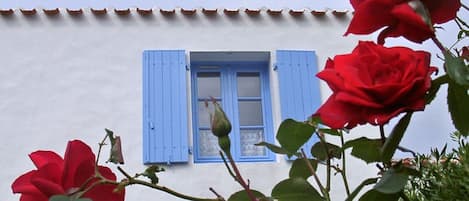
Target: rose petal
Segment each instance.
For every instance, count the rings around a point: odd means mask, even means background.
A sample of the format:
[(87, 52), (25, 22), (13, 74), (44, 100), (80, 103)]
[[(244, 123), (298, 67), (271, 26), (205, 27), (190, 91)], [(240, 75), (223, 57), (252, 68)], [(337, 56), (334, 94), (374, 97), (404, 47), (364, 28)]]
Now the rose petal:
[[(122, 189), (122, 190), (118, 192), (114, 192), (114, 189), (118, 186), (109, 184), (107, 185), (99, 185), (96, 187), (87, 192), (87, 193), (83, 196), (91, 199), (94, 201), (123, 201), (125, 197), (125, 189)], [(108, 168), (107, 167), (99, 166), (99, 171), (102, 176), (108, 179), (115, 181), (116, 177), (114, 173)]]
[(31, 183), (37, 187), (46, 197), (50, 197), (54, 195), (58, 195), (65, 194), (65, 192), (61, 185), (54, 182), (45, 178), (38, 177), (34, 177), (31, 179)]
[(417, 43), (421, 43), (426, 40), (434, 36), (434, 32), (431, 27), (431, 25), (425, 23), (422, 17), (415, 12), (408, 4), (401, 4), (394, 7), (391, 12), (394, 17), (399, 21), (389, 33), (388, 33), (391, 38), (397, 35), (401, 35), (409, 40)]
[(95, 166), (94, 168), (95, 162), (91, 159), (87, 161), (83, 161), (78, 167), (76, 171), (74, 177), (73, 175), (73, 180), (74, 182), (72, 186), (65, 186), (68, 188), (80, 187), (92, 177), (94, 177), (95, 173)]
[(21, 193), (34, 195), (41, 194), (41, 193), (31, 182), (31, 180), (32, 176), (36, 174), (37, 170), (32, 170), (34, 171), (30, 171), (18, 177), (13, 183), (11, 187), (12, 187), (13, 194), (14, 193)]
[(455, 18), (457, 12), (461, 6), (460, 0), (421, 0), (423, 3), (427, 8), (431, 14), (432, 22), (438, 24), (444, 23), (451, 20)]
[(50, 163), (52, 163), (56, 164), (60, 166), (63, 166), (63, 158), (54, 152), (50, 151), (37, 151), (32, 153), (29, 156), (37, 168), (41, 168), (41, 167)]
[(36, 195), (22, 194), (20, 198), (20, 201), (47, 201), (49, 200), (48, 197), (45, 196), (41, 194), (40, 195)]
[(90, 147), (81, 141), (77, 140), (69, 141), (64, 157), (64, 165), (63, 180), (62, 182), (65, 189), (68, 189), (75, 186), (75, 177), (77, 174), (78, 168), (84, 164), (89, 164), (89, 166), (94, 167), (95, 157)]
[(391, 0), (374, 1), (370, 0), (355, 0), (351, 2), (355, 10), (354, 17), (353, 17), (345, 34), (343, 35), (348, 35), (349, 33), (360, 34), (368, 34), (373, 32), (385, 26), (393, 24), (393, 19), (389, 11), (390, 11), (393, 5), (393, 1)]
[(328, 99), (317, 111), (313, 116), (319, 116), (323, 123), (331, 128), (335, 129), (344, 128), (345, 125), (348, 128), (352, 128), (359, 124), (363, 124), (366, 122), (361, 119), (362, 114), (362, 110), (358, 107), (335, 100), (337, 99), (333, 93)]
[(62, 179), (62, 175), (61, 168), (60, 166), (56, 164), (51, 163), (44, 166), (37, 170), (35, 175), (33, 175), (32, 179), (38, 178), (42, 178), (43, 179), (48, 180), (59, 185), (61, 185)]

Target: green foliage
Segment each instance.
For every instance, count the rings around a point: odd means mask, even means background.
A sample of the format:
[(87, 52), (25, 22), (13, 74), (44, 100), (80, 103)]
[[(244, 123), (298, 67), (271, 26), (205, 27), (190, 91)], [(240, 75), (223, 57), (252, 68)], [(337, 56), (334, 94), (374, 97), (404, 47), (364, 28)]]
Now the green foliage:
[(419, 155), (416, 161), (416, 165), (421, 174), (415, 176), (411, 176), (405, 191), (405, 192), (410, 201), (444, 201), (448, 200), (455, 201), (464, 201), (468, 199), (469, 191), (469, 147), (465, 138), (459, 135), (460, 136), (456, 136), (458, 143), (458, 148), (453, 150), (449, 153), (445, 153), (445, 147), (441, 152), (434, 148), (429, 155)]
[(317, 142), (312, 146), (311, 151), (312, 155), (319, 160), (323, 161), (328, 159), (335, 158), (340, 159), (342, 154), (342, 150), (339, 146), (329, 143)]
[(324, 199), (310, 183), (303, 178), (297, 177), (295, 178), (290, 178), (282, 181), (275, 186), (272, 191), (272, 197), (280, 201), (323, 201)]
[[(232, 127), (230, 122), (222, 108), (219, 104), (214, 98), (212, 98), (212, 102), (214, 107), (214, 112), (210, 114), (210, 122), (211, 130), (214, 135), (218, 137), (221, 137), (228, 136), (231, 131)], [(205, 105), (208, 109), (208, 104), (209, 103), (205, 102)]]
[(361, 197), (360, 197), (359, 201), (398, 201), (399, 197), (400, 197), (400, 193), (388, 194), (382, 193), (376, 190), (372, 189), (367, 192)]
[(54, 195), (49, 198), (49, 201), (92, 201), (91, 199), (87, 198), (74, 198), (73, 196), (59, 195)]
[(151, 166), (150, 166), (142, 173), (136, 175), (136, 177), (141, 176), (147, 177), (151, 182), (153, 184), (157, 184), (159, 181), (159, 179), (156, 174), (160, 172), (165, 171), (165, 169), (157, 165), (153, 165)]
[(381, 150), (382, 143), (381, 139), (370, 139), (365, 137), (361, 137), (356, 139), (348, 141), (344, 144), (343, 149), (346, 149), (352, 147), (352, 150), (351, 155), (363, 160), (367, 163), (378, 162), (382, 161), (380, 153), (380, 148)]
[(316, 128), (308, 124), (303, 122), (299, 122), (292, 119), (288, 119), (283, 121), (280, 126), (277, 133), (276, 137), (282, 148), (283, 148), (289, 152), (287, 154), (290, 158), (294, 153), (298, 152), (299, 148), (305, 144), (316, 130)]
[(350, 201), (354, 200), (354, 199), (362, 189), (364, 187), (368, 185), (370, 185), (376, 183), (378, 180), (378, 178), (369, 178), (365, 180), (358, 186), (357, 186), (355, 190), (350, 194), (346, 200), (346, 201)]
[(375, 190), (382, 193), (389, 194), (393, 194), (401, 192), (404, 188), (407, 182), (408, 176), (409, 175), (402, 171), (395, 171), (397, 170), (393, 168), (388, 170), (387, 170), (379, 181), (373, 188)]
[(265, 142), (261, 142), (254, 145), (259, 146), (264, 146), (266, 147), (273, 152), (279, 154), (286, 155), (288, 154), (293, 155), (296, 153), (291, 153), (287, 150), (281, 147), (274, 144), (272, 144)]
[(445, 61), (445, 68), (450, 78), (453, 80), (459, 85), (465, 86), (469, 86), (469, 66), (467, 66), (464, 62), (462, 58), (454, 56), (451, 52), (447, 51), (444, 53)]
[(328, 134), (334, 136), (340, 136), (341, 134), (338, 130), (334, 129), (330, 129), (320, 128), (322, 129), (318, 129), (318, 130), (319, 133), (323, 133)]
[[(305, 160), (306, 159), (300, 158), (298, 158), (293, 162), (289, 172), (289, 177), (292, 178), (298, 177), (306, 179), (313, 175), (312, 174), (312, 173)], [(317, 167), (318, 164), (316, 160), (311, 159), (307, 159), (314, 171), (316, 171)]]
[[(241, 190), (231, 195), (228, 199), (228, 201), (250, 201), (248, 195), (245, 190)], [(266, 196), (260, 192), (255, 190), (250, 189), (250, 190), (254, 195), (257, 198), (261, 201), (266, 201), (270, 199), (268, 198), (266, 198)]]
[(469, 136), (469, 95), (468, 93), (469, 87), (460, 85), (453, 81), (448, 82), (448, 90), (447, 99), (448, 107), (453, 123), (456, 128), (461, 134), (465, 136)]
[(390, 135), (386, 140), (381, 150), (382, 160), (383, 162), (387, 162), (390, 161), (395, 152), (395, 151), (398, 147), (401, 140), (406, 130), (412, 116), (412, 112), (410, 112), (405, 114), (405, 116), (401, 118), (397, 124), (393, 129)]

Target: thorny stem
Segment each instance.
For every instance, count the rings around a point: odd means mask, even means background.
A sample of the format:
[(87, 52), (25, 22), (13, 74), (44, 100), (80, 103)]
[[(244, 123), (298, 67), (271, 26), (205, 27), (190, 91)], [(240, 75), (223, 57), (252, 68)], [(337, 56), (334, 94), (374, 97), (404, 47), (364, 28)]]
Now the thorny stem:
[(467, 10), (469, 10), (469, 7), (464, 4), (461, 3), (461, 7)]
[(245, 182), (241, 175), (237, 166), (233, 159), (233, 158), (230, 152), (228, 151), (229, 152), (225, 152), (225, 153), (227, 156), (230, 164), (235, 174), (235, 179), (245, 190), (248, 196), (251, 201), (257, 201), (256, 197), (254, 195), (250, 189), (249, 185)]
[(99, 159), (101, 154), (102, 148), (105, 144), (105, 142), (107, 139), (108, 138), (108, 134), (105, 135), (105, 136), (99, 144), (98, 143), (99, 147), (98, 152), (96, 158), (95, 167), (95, 171), (98, 172), (98, 169), (97, 171), (98, 167)]
[[(127, 186), (137, 184), (149, 187), (158, 190), (162, 191), (182, 199), (196, 201), (224, 201), (223, 197), (218, 197), (213, 199), (209, 198), (203, 198), (195, 197), (183, 194), (166, 187), (151, 183), (141, 180), (132, 177), (127, 173), (120, 167), (116, 168), (128, 179), (124, 181), (122, 181), (125, 186)], [(105, 180), (102, 182), (109, 184), (119, 185), (121, 183), (113, 181)]]
[(379, 126), (380, 132), (380, 134), (382, 145), (384, 145), (386, 140), (384, 129), (384, 126), (382, 125)]
[(225, 201), (225, 199), (219, 194), (211, 187), (208, 189), (217, 196), (217, 198), (223, 201)]
[[(349, 188), (347, 179), (346, 174), (346, 160), (345, 151), (346, 150), (342, 149), (342, 170), (339, 172), (341, 173), (345, 188), (348, 197), (349, 195), (350, 197), (350, 190)], [(343, 132), (341, 131), (340, 130), (341, 147), (344, 147), (344, 141)]]
[(432, 40), (440, 50), (443, 54), (445, 54), (447, 50), (439, 40), (434, 36), (432, 36), (431, 40), (432, 38)]
[(407, 148), (400, 146), (398, 146), (397, 149), (403, 152), (407, 152), (412, 154), (415, 159), (417, 156), (417, 154), (413, 151)]
[(232, 171), (227, 161), (226, 160), (226, 159), (222, 151), (219, 151), (219, 153), (229, 173), (235, 180), (236, 181), (238, 182), (237, 178), (233, 172)]
[(326, 164), (327, 169), (326, 174), (327, 172), (326, 179), (326, 188), (325, 188), (327, 192), (329, 192), (331, 183), (331, 157), (328, 149), (327, 144), (322, 134), (316, 133), (320, 140), (324, 145), (325, 151), (327, 157)]
[(307, 165), (307, 166), (315, 180), (322, 193), (324, 197), (329, 197), (327, 192), (322, 184), (315, 171), (305, 154), (304, 149), (301, 149), (302, 158), (305, 162)]

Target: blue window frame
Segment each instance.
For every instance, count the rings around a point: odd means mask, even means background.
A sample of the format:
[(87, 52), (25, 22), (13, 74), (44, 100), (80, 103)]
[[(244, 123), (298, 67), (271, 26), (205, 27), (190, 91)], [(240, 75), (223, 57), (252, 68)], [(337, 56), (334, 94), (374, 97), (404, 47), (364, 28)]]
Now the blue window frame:
[[(167, 163), (188, 163), (191, 149), (196, 162), (215, 162), (221, 160), (212, 153), (218, 153), (218, 147), (213, 148), (213, 139), (208, 127), (208, 114), (200, 104), (208, 96), (213, 96), (219, 100), (232, 121), (233, 129), (231, 136), (233, 152), (236, 161), (272, 161), (276, 158), (272, 152), (252, 146), (261, 139), (274, 144), (270, 90), (269, 72), (270, 52), (190, 52), (191, 70), (191, 82), (187, 78), (188, 70), (186, 50), (145, 50), (143, 54), (142, 62), (143, 100), (142, 122), (143, 138), (143, 164)], [(314, 51), (279, 50), (276, 53), (275, 69), (278, 76), (278, 83), (280, 95), (280, 107), (281, 119), (293, 118), (300, 121), (304, 120), (320, 106), (320, 97), (318, 81), (314, 76), (317, 70), (317, 59)], [(192, 115), (193, 135), (193, 150), (189, 145), (189, 115)], [(308, 148), (318, 140), (313, 137), (304, 147)], [(192, 94), (187, 93), (188, 83), (192, 83)], [(198, 85), (204, 85), (208, 87), (205, 91), (199, 91)], [(197, 149), (201, 143), (205, 143), (206, 150)], [(210, 84), (214, 80), (218, 80), (219, 85)], [(192, 104), (192, 114), (189, 113), (189, 104)], [(196, 80), (200, 76), (201, 84)], [(219, 94), (212, 93), (219, 90)]]
[(193, 130), (194, 141), (193, 145), (194, 149), (194, 158), (195, 162), (217, 162), (221, 161), (216, 137), (210, 132), (209, 113), (210, 109), (205, 108), (204, 102), (211, 97), (215, 98), (220, 103), (232, 124), (232, 131), (230, 134), (232, 153), (235, 160), (241, 162), (264, 161), (274, 161), (275, 155), (264, 147), (255, 146), (254, 144), (264, 141), (273, 143), (274, 132), (273, 131), (270, 94), (269, 85), (268, 62), (260, 62), (224, 61), (222, 62), (197, 62), (191, 63), (192, 104)]

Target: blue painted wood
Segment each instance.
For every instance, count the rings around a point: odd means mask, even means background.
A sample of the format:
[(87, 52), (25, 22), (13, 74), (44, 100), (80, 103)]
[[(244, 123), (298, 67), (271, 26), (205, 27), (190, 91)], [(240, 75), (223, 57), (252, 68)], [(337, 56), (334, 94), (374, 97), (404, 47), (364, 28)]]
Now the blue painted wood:
[[(268, 62), (197, 62), (191, 63), (192, 85), (192, 110), (194, 141), (194, 159), (196, 163), (222, 162), (221, 157), (204, 157), (200, 156), (197, 146), (199, 142), (197, 133), (200, 127), (198, 125), (197, 85), (197, 72), (220, 72), (221, 77), (222, 107), (230, 120), (233, 128), (230, 134), (232, 152), (234, 159), (238, 162), (250, 162), (275, 161), (275, 153), (268, 151), (265, 156), (241, 156), (240, 143), (240, 131), (238, 107), (237, 84), (237, 78), (236, 76), (238, 72), (258, 72), (260, 76), (261, 86), (261, 97), (256, 97), (240, 98), (244, 100), (262, 100), (263, 125), (253, 126), (244, 126), (241, 128), (258, 128), (263, 129), (266, 141), (270, 143), (274, 143), (274, 135), (272, 119), (272, 110), (268, 69)], [(205, 69), (200, 66), (219, 66), (219, 68)]]
[(188, 150), (187, 103), (186, 94), (187, 90), (185, 54), (184, 50), (148, 50), (143, 52), (143, 160), (145, 164), (158, 163), (173, 163), (188, 162)]
[[(320, 91), (318, 79), (314, 76), (317, 72), (317, 58), (314, 51), (277, 50), (276, 55), (277, 58), (276, 69), (278, 73), (280, 96), (281, 114), (282, 121), (289, 118), (299, 121), (303, 121), (307, 119), (318, 109), (321, 103)], [(306, 153), (310, 153), (309, 148), (319, 140), (315, 137), (313, 137), (302, 147), (306, 149)]]

